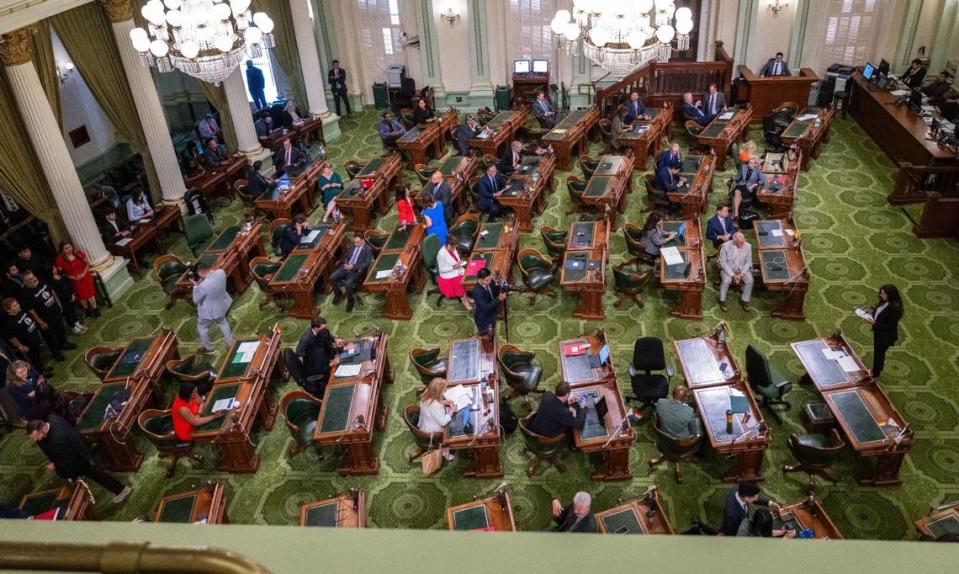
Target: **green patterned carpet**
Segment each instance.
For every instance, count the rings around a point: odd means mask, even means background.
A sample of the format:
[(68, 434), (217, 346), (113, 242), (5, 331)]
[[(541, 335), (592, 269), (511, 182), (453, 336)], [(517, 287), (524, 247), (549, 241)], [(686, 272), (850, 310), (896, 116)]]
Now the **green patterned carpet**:
[[(741, 361), (747, 343), (758, 345), (797, 380), (802, 369), (787, 344), (842, 329), (865, 361), (871, 361), (871, 337), (866, 325), (851, 314), (853, 307), (873, 304), (879, 284), (897, 282), (906, 300), (901, 345), (891, 349), (882, 382), (917, 434), (916, 445), (903, 466), (901, 488), (862, 488), (853, 480), (858, 461), (849, 451), (834, 471), (843, 480), (835, 487), (820, 483), (818, 491), (830, 515), (847, 538), (915, 539), (912, 522), (945, 499), (959, 499), (959, 396), (955, 384), (959, 361), (959, 243), (914, 238), (908, 217), (884, 201), (894, 182), (892, 165), (855, 122), (836, 119), (830, 141), (810, 172), (803, 174), (796, 215), (812, 270), (812, 288), (806, 300), (806, 322), (774, 321), (768, 314), (776, 301), (775, 294), (758, 294), (749, 315), (733, 304), (728, 315), (718, 312), (715, 289), (707, 287), (704, 322), (678, 320), (668, 315), (675, 297), (650, 284), (644, 309), (614, 307), (611, 287), (605, 298), (607, 320), (602, 323), (610, 339), (621, 385), (628, 391), (627, 365), (635, 338), (650, 335), (664, 338), (673, 366), (671, 340), (700, 334), (726, 318), (732, 326), (731, 346)], [(172, 481), (164, 477), (166, 464), (141, 437), (146, 459), (139, 472), (121, 478), (135, 487), (129, 500), (119, 507), (96, 485), (96, 513), (100, 519), (128, 520), (142, 514), (152, 517), (159, 498), (213, 477), (226, 482), (231, 522), (295, 525), (300, 504), (356, 487), (367, 491), (370, 526), (381, 528), (446, 528), (445, 508), (486, 494), (501, 482), (463, 479), (466, 462), (459, 459), (426, 479), (405, 459), (414, 447), (400, 416), (403, 407), (414, 402), (421, 383), (406, 357), (410, 347), (446, 346), (449, 339), (473, 334), (471, 317), (458, 304), (446, 303), (440, 312), (421, 295), (414, 295), (414, 319), (397, 323), (381, 319), (382, 300), (367, 295), (368, 305), (349, 316), (324, 297), (319, 308), (336, 335), (346, 337), (382, 328), (389, 336), (390, 359), (397, 375), (395, 385), (384, 387), (389, 416), (387, 431), (376, 435), (375, 447), (383, 463), (378, 477), (339, 478), (331, 455), (322, 460), (310, 451), (289, 460), (285, 453), (292, 440), (282, 421), (256, 437), (261, 464), (256, 475), (221, 475), (183, 461)], [(725, 460), (708, 460), (699, 466), (685, 465), (685, 484), (677, 485), (667, 464), (651, 471), (646, 462), (656, 453), (648, 426), (642, 426), (631, 454), (632, 482), (591, 483), (589, 462), (582, 453), (564, 453), (565, 474), (551, 468), (530, 480), (525, 473), (527, 460), (520, 435), (508, 436), (501, 449), (508, 483), (519, 529), (539, 530), (548, 524), (551, 498), (570, 499), (575, 490), (591, 491), (596, 511), (641, 494), (650, 485), (658, 485), (675, 529), (684, 530), (693, 516), (717, 523), (726, 486), (719, 480)], [(165, 296), (149, 275), (77, 340), (82, 350), (97, 344), (122, 345), (130, 338), (166, 326), (176, 329), (184, 355), (197, 346), (196, 323), (191, 306), (179, 301), (170, 312), (162, 312)], [(530, 309), (524, 299), (512, 301), (510, 341), (535, 351), (545, 368), (543, 387), (550, 388), (559, 380), (556, 341), (594, 331), (600, 324), (571, 318), (573, 298), (562, 294), (556, 299), (542, 298)], [(31, 489), (56, 484), (57, 478), (43, 469), (44, 458), (20, 431), (0, 438), (0, 501), (13, 502)], [(772, 425), (773, 444), (766, 455), (765, 493), (781, 501), (795, 501), (805, 494), (805, 474), (782, 475), (781, 466), (792, 459), (784, 443), (789, 433), (802, 430), (798, 409), (815, 396), (808, 389), (795, 387), (790, 397), (793, 407), (782, 426)], [(286, 344), (291, 345), (308, 323), (279, 316), (273, 307), (259, 311), (260, 293), (255, 285), (235, 302), (230, 320), (239, 336), (265, 331), (277, 320), (283, 325)], [(369, 110), (341, 122), (344, 136), (329, 149), (338, 171), (348, 159), (370, 159), (383, 151), (373, 127), (377, 114)], [(97, 384), (76, 351), (58, 369), (55, 385), (89, 390)], [(578, 168), (559, 175), (558, 190), (535, 224), (565, 227), (568, 198), (563, 180), (570, 174), (581, 175)], [(241, 221), (242, 209), (237, 203), (216, 210), (217, 228)], [(642, 224), (641, 193), (629, 195), (628, 220)], [(611, 265), (627, 255), (621, 233), (612, 238)], [(538, 232), (524, 235), (521, 245), (543, 248)], [(717, 174), (715, 202), (723, 196), (725, 174)], [(184, 242), (178, 235), (172, 251), (188, 257)], [(381, 230), (392, 227), (394, 213), (377, 222)], [(281, 392), (295, 388), (291, 381)]]

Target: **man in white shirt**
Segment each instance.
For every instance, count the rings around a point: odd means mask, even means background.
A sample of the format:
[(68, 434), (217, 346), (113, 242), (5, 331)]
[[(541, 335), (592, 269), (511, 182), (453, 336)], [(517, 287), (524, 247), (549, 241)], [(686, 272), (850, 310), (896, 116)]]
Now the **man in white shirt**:
[(733, 239), (724, 243), (719, 251), (718, 262), (721, 273), (721, 281), (719, 293), (719, 303), (722, 311), (727, 311), (726, 300), (728, 290), (731, 284), (742, 285), (741, 305), (746, 312), (750, 310), (749, 302), (753, 285), (752, 266), (752, 248), (740, 231), (733, 235)]

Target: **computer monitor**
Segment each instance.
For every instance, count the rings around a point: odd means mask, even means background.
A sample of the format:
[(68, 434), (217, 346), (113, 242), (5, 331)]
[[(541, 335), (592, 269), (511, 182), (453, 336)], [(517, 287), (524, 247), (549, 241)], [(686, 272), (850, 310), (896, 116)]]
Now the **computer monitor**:
[(888, 76), (890, 69), (890, 63), (882, 58), (878, 68), (879, 73), (885, 76)]
[(885, 90), (888, 85), (888, 78), (887, 74), (883, 73), (882, 71), (877, 72), (876, 85), (880, 90)]
[(514, 60), (514, 73), (519, 74), (528, 74), (530, 71), (530, 60)]
[(609, 359), (610, 353), (610, 349), (608, 344), (604, 344), (600, 349), (599, 354), (600, 364), (606, 364)]
[(872, 80), (875, 73), (875, 67), (870, 63), (866, 63), (862, 73), (865, 80), (870, 81)]
[(922, 92), (917, 89), (913, 89), (910, 94), (909, 99), (909, 105), (917, 110), (921, 109), (922, 105), (922, 100), (923, 96)]
[(548, 60), (542, 59), (537, 60), (532, 60), (532, 69), (533, 73), (540, 74), (544, 74), (548, 72)]

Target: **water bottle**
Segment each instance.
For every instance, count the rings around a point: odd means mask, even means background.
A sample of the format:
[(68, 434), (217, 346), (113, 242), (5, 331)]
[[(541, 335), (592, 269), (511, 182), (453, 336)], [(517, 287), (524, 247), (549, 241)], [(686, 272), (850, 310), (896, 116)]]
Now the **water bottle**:
[(726, 422), (726, 434), (731, 435), (733, 434), (733, 414), (732, 410), (726, 410), (725, 416)]
[(484, 405), (485, 407), (488, 401), (487, 392), (487, 388), (488, 384), (487, 382), (487, 378), (484, 376), (481, 381), (480, 387), (482, 396), (484, 401)]

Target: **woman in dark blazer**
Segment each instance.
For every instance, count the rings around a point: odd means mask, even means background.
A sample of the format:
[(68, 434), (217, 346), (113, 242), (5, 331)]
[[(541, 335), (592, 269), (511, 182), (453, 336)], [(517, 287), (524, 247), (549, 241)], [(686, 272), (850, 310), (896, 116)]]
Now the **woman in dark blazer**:
[(903, 315), (903, 307), (901, 297), (897, 288), (891, 284), (885, 284), (879, 290), (879, 302), (871, 311), (871, 316), (866, 319), (872, 326), (874, 345), (872, 376), (878, 378), (884, 367), (886, 353), (889, 347), (893, 346), (898, 339), (898, 324)]

